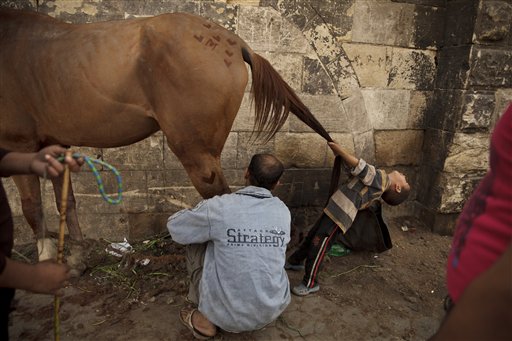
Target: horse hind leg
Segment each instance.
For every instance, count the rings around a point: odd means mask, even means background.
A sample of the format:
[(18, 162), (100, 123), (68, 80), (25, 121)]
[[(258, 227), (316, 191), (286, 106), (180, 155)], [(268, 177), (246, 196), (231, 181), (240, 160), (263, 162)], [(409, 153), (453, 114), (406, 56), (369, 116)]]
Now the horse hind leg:
[[(66, 221), (70, 238), (76, 241), (83, 241), (83, 236), (79, 224), (76, 209), (76, 202), (73, 190), (71, 180), (69, 185), (67, 201), (66, 216)], [(52, 182), (55, 195), (56, 204), (59, 212), (61, 211), (61, 202), (63, 183), (63, 176), (52, 179)]]
[(189, 152), (182, 155), (177, 155), (188, 174), (194, 186), (202, 197), (206, 199), (218, 195), (229, 193), (230, 190), (223, 173), (220, 163), (220, 156), (215, 156), (208, 153), (193, 153)]
[(17, 187), (20, 196), (23, 214), (27, 222), (31, 228), (37, 240), (38, 257), (40, 261), (48, 259), (55, 258), (56, 254), (56, 244), (52, 239), (48, 238), (46, 229), (43, 218), (43, 209), (42, 204), (39, 178), (34, 175), (18, 175), (12, 177)]
[[(69, 248), (69, 253), (66, 258), (66, 262), (70, 269), (71, 276), (78, 277), (86, 270), (87, 245), (83, 240), (83, 236), (78, 221), (76, 209), (76, 201), (75, 199), (71, 181), (69, 182), (68, 194), (66, 206), (66, 222), (69, 234), (71, 240), (67, 244)], [(63, 176), (52, 179), (57, 208), (60, 213), (62, 205), (61, 199), (62, 201)]]

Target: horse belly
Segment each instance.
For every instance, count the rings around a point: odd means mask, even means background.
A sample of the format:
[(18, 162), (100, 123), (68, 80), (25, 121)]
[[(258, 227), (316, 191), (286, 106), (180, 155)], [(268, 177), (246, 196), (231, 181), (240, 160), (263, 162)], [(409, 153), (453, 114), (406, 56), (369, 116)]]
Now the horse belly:
[[(29, 112), (36, 127), (36, 136), (41, 142), (97, 147), (113, 147), (129, 144), (142, 139), (159, 129), (158, 125), (152, 117), (152, 110), (145, 98), (135, 73), (135, 63), (138, 53), (138, 31), (136, 26), (109, 23), (101, 26), (85, 25), (75, 27), (68, 33), (54, 39), (29, 42), (19, 41), (11, 48), (10, 61), (15, 64), (23, 54), (22, 63), (17, 62), (16, 73), (11, 73), (10, 82), (12, 95), (20, 97), (21, 93), (31, 109)], [(5, 55), (3, 65), (9, 64), (8, 55)]]

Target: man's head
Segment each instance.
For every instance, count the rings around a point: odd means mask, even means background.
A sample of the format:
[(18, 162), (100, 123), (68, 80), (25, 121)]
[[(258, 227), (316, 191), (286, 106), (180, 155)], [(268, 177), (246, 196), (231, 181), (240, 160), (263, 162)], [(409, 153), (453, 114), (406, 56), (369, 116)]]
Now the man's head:
[(410, 186), (407, 181), (405, 176), (401, 173), (395, 170), (388, 174), (390, 182), (390, 185), (387, 190), (383, 193), (382, 198), (387, 204), (392, 205), (397, 205), (401, 203), (407, 199), (409, 195), (410, 191)]
[(282, 163), (274, 156), (269, 154), (255, 154), (252, 158), (246, 172), (245, 177), (250, 185), (261, 187), (271, 190), (276, 186), (284, 170)]

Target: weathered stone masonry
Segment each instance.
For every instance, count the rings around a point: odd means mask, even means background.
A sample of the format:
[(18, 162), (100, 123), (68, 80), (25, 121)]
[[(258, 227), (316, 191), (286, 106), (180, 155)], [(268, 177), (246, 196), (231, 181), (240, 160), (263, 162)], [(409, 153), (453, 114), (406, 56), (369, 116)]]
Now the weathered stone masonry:
[[(512, 1), (462, 0), (323, 0), (201, 1), (55, 0), (0, 0), (0, 6), (39, 11), (69, 22), (80, 23), (156, 15), (167, 12), (183, 11), (203, 15), (236, 32), (256, 51), (266, 57), (282, 75), (336, 140), (365, 159), (387, 169), (397, 168), (407, 175), (414, 187), (410, 200), (404, 205), (388, 210), (387, 215), (419, 215), (435, 232), (450, 233), (464, 202), (487, 168), (489, 134), (498, 115), (512, 96), (511, 43)], [(79, 148), (82, 153), (101, 158), (117, 167), (122, 173), (125, 184), (125, 202), (119, 206), (110, 206), (101, 202), (91, 174), (86, 171), (73, 176), (80, 222), (86, 237), (116, 239), (124, 237), (139, 239), (163, 231), (167, 217), (176, 210), (193, 205), (200, 199), (180, 164), (168, 149), (163, 135), (159, 133), (131, 146), (109, 149)], [(247, 93), (223, 152), (222, 160), (228, 182), (235, 188), (242, 185), (242, 175), (251, 155), (256, 152), (272, 152), (282, 159), (288, 168), (277, 194), (292, 208), (295, 226), (303, 229), (316, 217), (310, 208), (319, 208), (325, 201), (333, 157), (322, 138), (292, 116), (275, 138), (265, 145), (251, 139), (253, 117)], [(10, 180), (5, 180), (17, 225), (16, 243), (32, 240), (31, 233), (23, 219), (15, 188)], [(58, 224), (49, 184), (45, 190), (44, 203), (49, 227), (54, 230)], [(108, 185), (113, 179), (105, 172)]]

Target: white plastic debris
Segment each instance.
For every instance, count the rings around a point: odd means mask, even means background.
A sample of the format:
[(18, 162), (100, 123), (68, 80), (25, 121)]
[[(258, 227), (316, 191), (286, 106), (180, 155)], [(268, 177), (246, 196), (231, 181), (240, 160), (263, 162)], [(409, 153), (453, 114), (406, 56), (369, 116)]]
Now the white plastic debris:
[(401, 227), (402, 231), (406, 232), (410, 229), (405, 225), (404, 225)]
[(149, 264), (150, 263), (150, 259), (146, 258), (136, 261), (139, 262), (137, 263), (143, 266), (145, 266)]
[(105, 250), (107, 253), (117, 257), (121, 257), (125, 254), (127, 253), (131, 253), (133, 251), (133, 247), (129, 244), (125, 237), (124, 242), (116, 243), (111, 243)]

